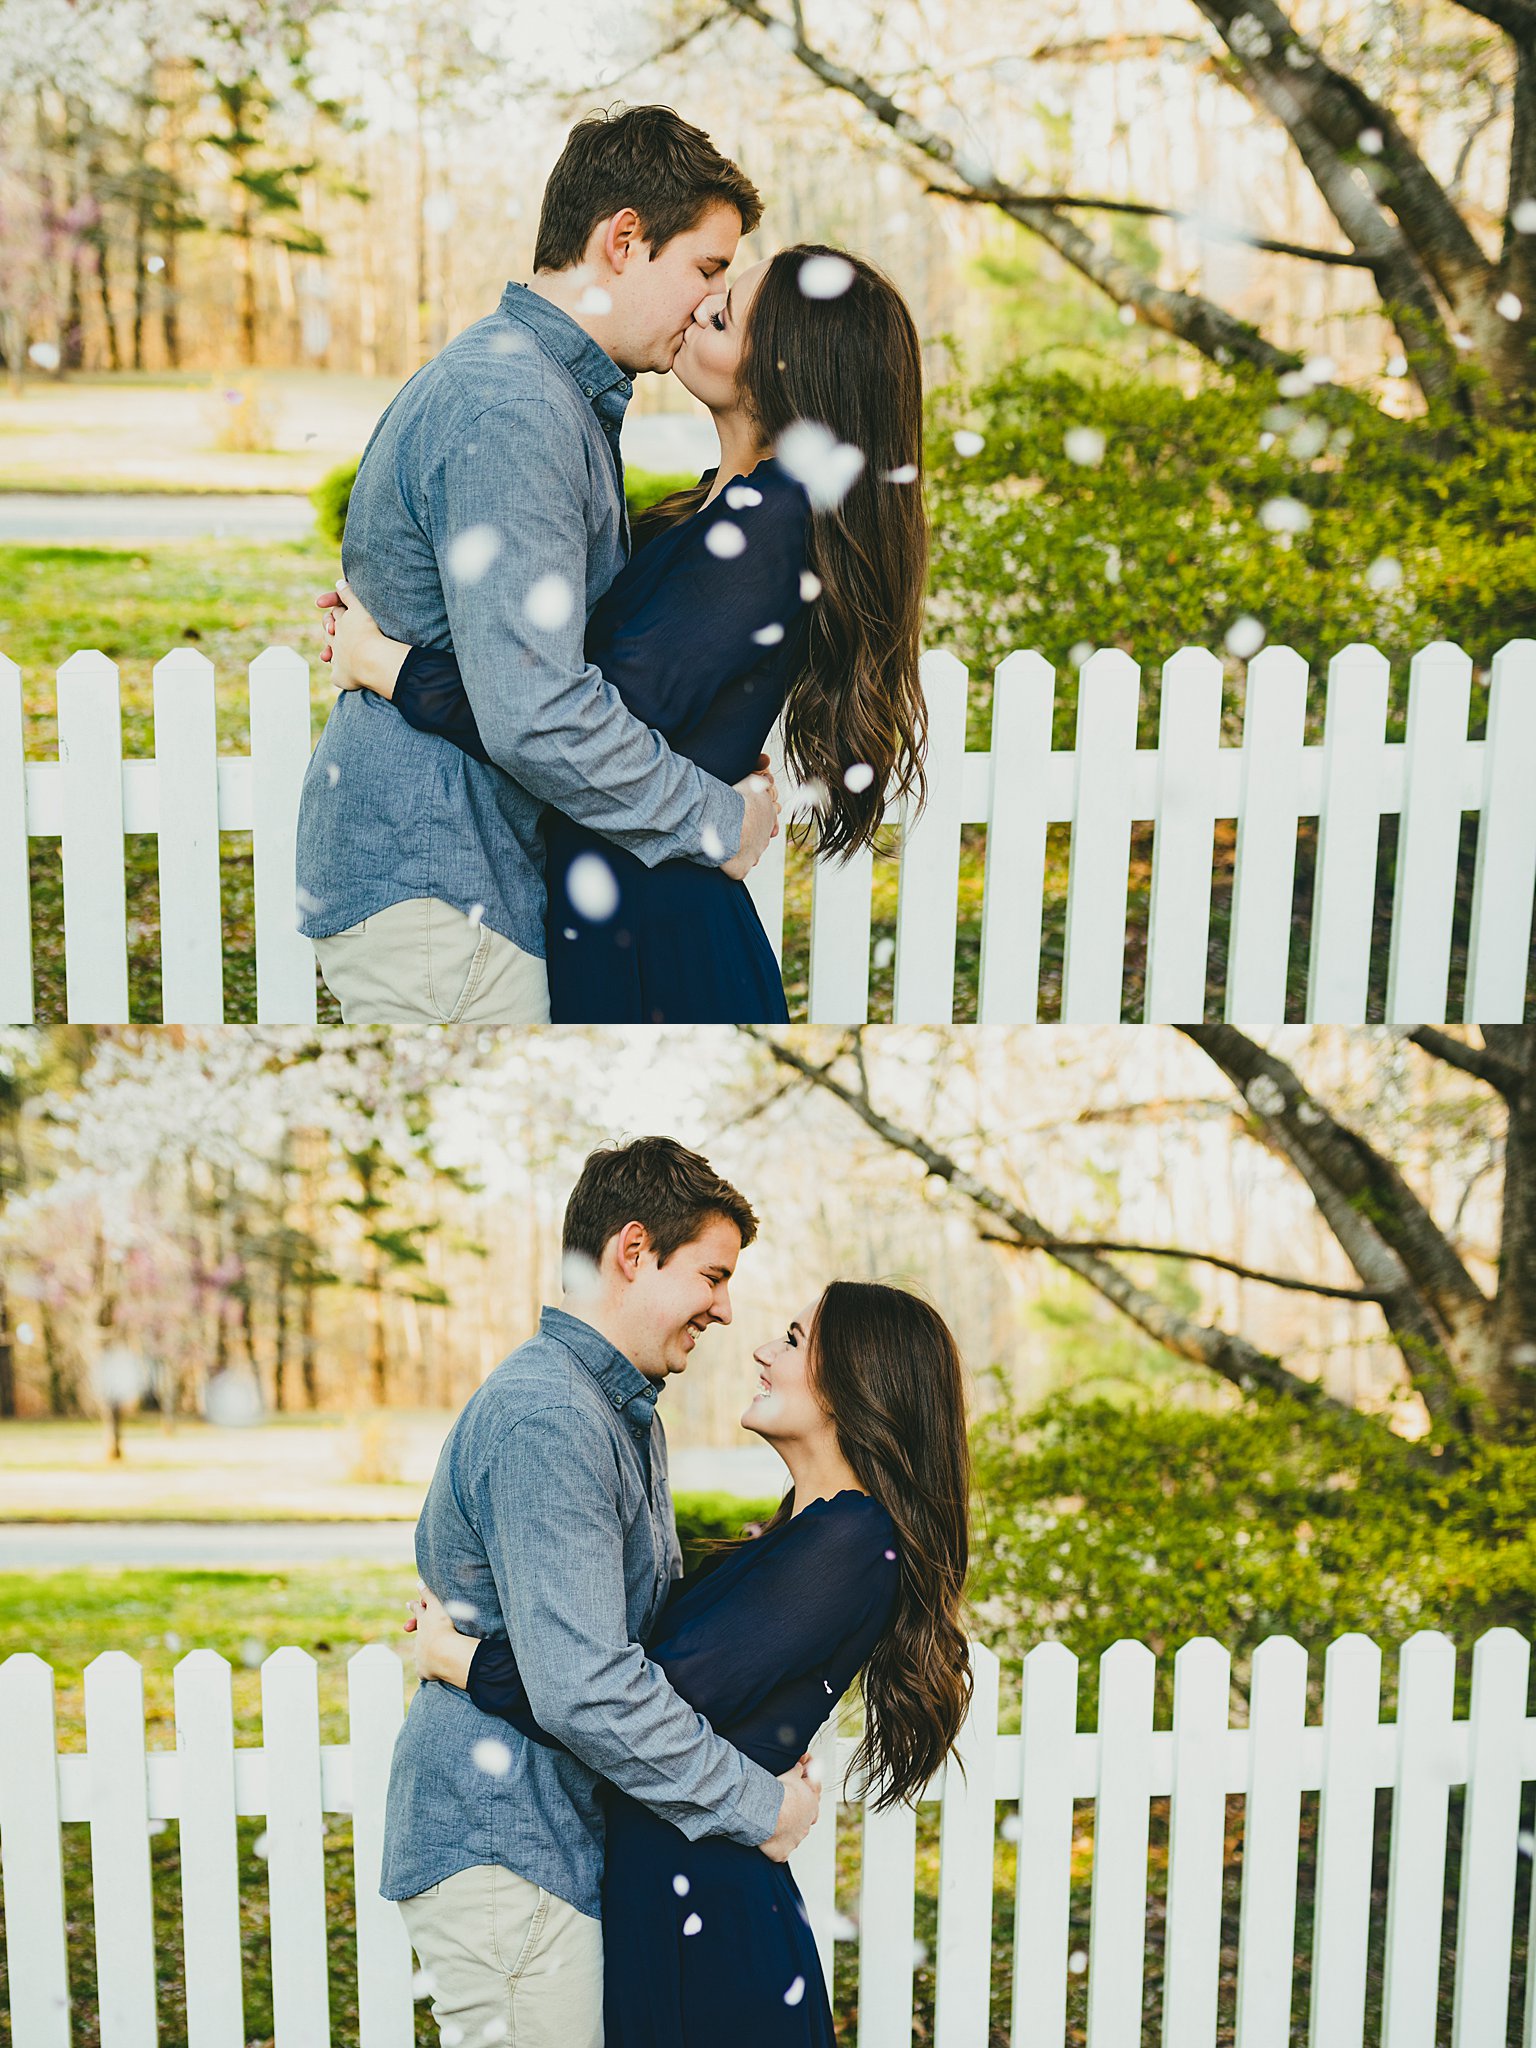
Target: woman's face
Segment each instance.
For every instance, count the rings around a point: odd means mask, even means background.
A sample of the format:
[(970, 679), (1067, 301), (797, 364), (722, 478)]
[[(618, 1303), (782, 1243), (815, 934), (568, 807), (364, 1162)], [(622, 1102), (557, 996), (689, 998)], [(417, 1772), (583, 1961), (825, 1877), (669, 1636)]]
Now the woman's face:
[(728, 291), (709, 294), (700, 302), (673, 361), (673, 371), (686, 388), (714, 412), (728, 411), (737, 401), (737, 380), (749, 307), (768, 264), (759, 261), (736, 278)]
[(743, 1426), (779, 1446), (789, 1442), (809, 1443), (826, 1433), (836, 1434), (832, 1419), (816, 1394), (812, 1381), (809, 1336), (818, 1304), (815, 1299), (800, 1310), (783, 1334), (762, 1344), (753, 1354), (759, 1369), (759, 1389), (741, 1418)]

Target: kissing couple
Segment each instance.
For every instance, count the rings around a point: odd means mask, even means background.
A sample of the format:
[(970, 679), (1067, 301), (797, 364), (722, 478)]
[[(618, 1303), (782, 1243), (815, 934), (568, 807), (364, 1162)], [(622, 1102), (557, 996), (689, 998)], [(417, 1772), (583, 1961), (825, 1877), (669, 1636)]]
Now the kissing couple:
[(761, 1534), (715, 1547), (703, 1565), (683, 1578), (658, 1397), (710, 1326), (731, 1321), (730, 1280), (758, 1225), (749, 1202), (699, 1155), (652, 1136), (589, 1157), (563, 1218), (567, 1301), (474, 1392), (446, 1438), (415, 1534), (422, 1590), (408, 1621), (421, 1680), (396, 1743), (388, 1789), (381, 1892), (397, 1901), (431, 1988), (443, 2048), (832, 2048), (830, 2000), (803, 1903), (787, 1862), (820, 1810), (807, 1751), (860, 1673), (863, 1727), (853, 1772), (879, 1804), (914, 1799), (957, 1741), (972, 1680), (960, 1612), (968, 1552), (968, 1464), (962, 1362), (945, 1321), (916, 1296), (884, 1285), (836, 1281), (755, 1351), (759, 1386), (741, 1422), (781, 1455), (790, 1487)]
[[(779, 799), (762, 749), (775, 722), (818, 853), (844, 858), (875, 841), (888, 800), (922, 797), (927, 724), (917, 665), (928, 545), (921, 487), (922, 371), (918, 336), (901, 294), (862, 258), (814, 246), (788, 248), (724, 281), (741, 236), (757, 228), (763, 205), (747, 176), (669, 108), (650, 106), (585, 119), (573, 129), (543, 195), (531, 283), (508, 285), (497, 310), (459, 335), (396, 396), (369, 439), (350, 498), (337, 589), (319, 598), (337, 697), (303, 783), (297, 838), (298, 918), (347, 1023), (774, 1022), (788, 1019), (779, 967), (744, 881), (778, 829)], [(711, 412), (721, 446), (717, 467), (628, 525), (619, 432), (637, 373), (670, 373)]]

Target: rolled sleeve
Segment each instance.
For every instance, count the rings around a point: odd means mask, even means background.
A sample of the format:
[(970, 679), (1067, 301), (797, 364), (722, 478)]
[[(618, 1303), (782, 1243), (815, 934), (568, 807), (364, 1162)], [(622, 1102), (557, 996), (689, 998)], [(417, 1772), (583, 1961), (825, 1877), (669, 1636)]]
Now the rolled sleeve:
[(716, 865), (739, 849), (745, 809), (741, 795), (679, 755), (628, 710), (618, 692), (584, 655), (587, 535), (582, 509), (587, 453), (557, 409), (536, 398), (522, 396), (476, 418), (471, 440), (455, 435), (434, 473), (428, 508), (451, 634), (475, 723), (488, 756), (536, 797), (611, 839), (650, 866), (676, 856)]
[(511, 1645), (536, 1722), (589, 1767), (693, 1839), (712, 1835), (759, 1847), (775, 1830), (783, 1794), (779, 1781), (714, 1733), (707, 1722), (672, 1689), (664, 1674), (629, 1637), (625, 1608), (622, 1514), (612, 1447), (581, 1410), (559, 1405), (527, 1415), (500, 1438), (476, 1482), (475, 1516), (492, 1568)]

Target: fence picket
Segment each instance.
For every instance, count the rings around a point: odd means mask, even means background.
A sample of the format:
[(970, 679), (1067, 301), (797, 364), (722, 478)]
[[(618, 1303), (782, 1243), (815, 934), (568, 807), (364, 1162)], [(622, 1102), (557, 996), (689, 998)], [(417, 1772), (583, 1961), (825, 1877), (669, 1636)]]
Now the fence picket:
[(0, 1019), (26, 1025), (34, 1021), (32, 978), (28, 808), (26, 800), (25, 736), (21, 671), (14, 662), (0, 654)]
[(175, 1714), (180, 1783), (179, 1821), (187, 2016), (189, 2048), (241, 2048), (244, 2039), (235, 1789), (235, 1750), (230, 1666), (219, 1654), (204, 1648), (182, 1658), (175, 1669)]
[(1536, 640), (1515, 640), (1494, 656), (1483, 758), (1483, 787), (1476, 860), (1464, 1016), (1466, 1022), (1519, 1023), (1523, 1017), (1529, 969), (1533, 906), (1536, 902), (1536, 806), (1529, 801), (1536, 755)]
[(776, 962), (782, 962), (783, 908), (788, 826), (792, 816), (789, 800), (789, 782), (785, 767), (780, 729), (776, 726), (765, 748), (784, 809), (783, 826), (746, 878), (746, 885), (773, 951)]
[(1134, 1641), (1119, 1641), (1106, 1651), (1099, 1666), (1099, 1767), (1094, 1818), (1087, 2027), (1088, 2048), (1141, 2048), (1155, 1659), (1149, 1649)]
[(1318, 1838), (1309, 2048), (1359, 2048), (1364, 2022), (1375, 1798), (1374, 1745), (1379, 1712), (1380, 1650), (1363, 1634), (1347, 1634), (1330, 1644), (1325, 1658), (1322, 1778)]
[(217, 1024), (223, 1020), (223, 999), (217, 746), (213, 664), (194, 648), (175, 650), (155, 666), (153, 687), (156, 764), (159, 802), (158, 843), (162, 979), (162, 1018), (165, 1023)]
[(309, 1653), (287, 1646), (269, 1654), (261, 1668), (263, 1732), (267, 1764), (267, 1850), (275, 2048), (328, 2048), (330, 2039), (317, 1667)]
[(1050, 745), (1055, 682), (1052, 666), (1038, 653), (1014, 652), (995, 670), (978, 1009), (981, 1024), (1034, 1023), (1037, 1019), (1046, 848), (1049, 817)]
[(904, 829), (899, 879), (893, 1018), (898, 1024), (949, 1023), (953, 1014), (968, 671), (952, 654), (931, 651), (921, 657), (921, 678), (928, 711), (928, 796), (920, 816)]
[(58, 744), (62, 775), (62, 852), (67, 1002), (70, 1021), (92, 1025), (128, 1022), (127, 933), (120, 704), (117, 666), (97, 651), (73, 654), (58, 672)]
[(35, 2048), (69, 2048), (71, 2033), (53, 1672), (39, 1656), (20, 1652), (0, 1662), (0, 1727), (6, 1731), (0, 1746), (0, 1897), (3, 1901), (12, 2042)]
[(1188, 1641), (1176, 1652), (1173, 1721), (1173, 1761), (1163, 2019), (1163, 2048), (1214, 2048), (1216, 2036), (1225, 1832), (1225, 1751), (1229, 1712), (1230, 1652), (1210, 1638)]
[(273, 647), (250, 664), (251, 787), (253, 823), (254, 907), (258, 1022), (313, 1023), (317, 1010), (316, 965), (310, 942), (297, 930), (295, 903), (295, 851), (300, 790), (310, 754), (308, 664), (292, 649)]
[[(1404, 1023), (1440, 1015), (1462, 814), (1481, 811), (1463, 1015), (1468, 1022), (1518, 1022), (1526, 1005), (1536, 873), (1536, 641), (1513, 641), (1495, 656), (1486, 741), (1465, 737), (1466, 656), (1443, 645), (1414, 660), (1408, 741), (1384, 741), (1385, 660), (1371, 647), (1349, 647), (1330, 664), (1324, 745), (1305, 745), (1306, 668), (1293, 650), (1267, 647), (1249, 664), (1242, 749), (1221, 746), (1217, 666), (1207, 650), (1183, 649), (1165, 663), (1159, 747), (1136, 751), (1137, 666), (1120, 650), (1100, 650), (1081, 671), (1075, 749), (1050, 750), (1055, 679), (1039, 655), (1011, 654), (997, 670), (991, 751), (965, 753), (965, 672), (948, 654), (923, 656), (933, 719), (929, 803), (913, 824), (898, 875), (897, 1021), (948, 1021), (952, 1018), (963, 825), (987, 826), (981, 917), (980, 1022), (1031, 1022), (1038, 1014), (1046, 835), (1050, 822), (1071, 823), (1061, 1015), (1069, 1023), (1117, 1022), (1123, 997), (1129, 835), (1134, 820), (1155, 822), (1144, 1010), (1149, 1021), (1191, 1017), (1205, 1005), (1213, 820), (1236, 814), (1238, 843), (1222, 1013), (1252, 1029), (1284, 1022), (1298, 820), (1320, 816), (1306, 1000), (1309, 1021), (1363, 1020), (1381, 816), (1403, 813), (1388, 970), (1389, 1016)], [(253, 832), (258, 1017), (265, 1022), (312, 1022), (317, 1011), (314, 960), (293, 919), (295, 818), (310, 747), (307, 666), (293, 650), (271, 648), (251, 664), (251, 757), (212, 759), (205, 665), (184, 649), (156, 669), (158, 759), (123, 763), (115, 668), (98, 653), (75, 654), (59, 673), (60, 761), (25, 762), (19, 672), (0, 657), (0, 1023), (33, 1021), (27, 839), (56, 833), (64, 839), (66, 1008), (72, 1022), (122, 1021), (128, 1007), (123, 831), (160, 833), (165, 1017), (204, 1022), (223, 1010), (212, 782), (217, 787), (217, 832)], [(865, 853), (846, 865), (813, 864), (809, 1012), (811, 1023), (860, 1023), (868, 1017), (873, 860)], [(776, 955), (782, 953), (785, 865), (781, 836), (748, 882)]]
[(1445, 1022), (1462, 811), (1461, 778), (1455, 771), (1465, 744), (1470, 704), (1471, 660), (1460, 648), (1442, 641), (1415, 654), (1411, 666), (1404, 763), (1404, 795), (1398, 840), (1385, 1015), (1388, 1023), (1438, 1023)]
[(843, 864), (818, 863), (813, 876), (809, 968), (808, 1011), (818, 1022), (847, 1025), (861, 1024), (868, 1018), (873, 871), (873, 853), (863, 848)]
[(123, 1651), (99, 1654), (84, 1670), (84, 1689), (90, 1796), (90, 1838), (101, 2048), (156, 2048), (156, 1990), (143, 1684), (141, 1667)]
[(991, 1934), (996, 1818), (996, 1752), (1000, 1667), (996, 1655), (982, 1644), (972, 1644), (973, 1700), (953, 1755), (946, 1764), (941, 1813), (934, 2036), (935, 2048), (988, 2048)]
[(859, 1999), (858, 2048), (886, 2048), (886, 2044), (911, 2040), (914, 1972), (916, 1811), (913, 1805), (903, 1803), (882, 1810), (866, 1805), (864, 1810), (859, 1909)]
[(1365, 1020), (1377, 851), (1380, 834), (1382, 761), (1389, 674), (1387, 659), (1368, 645), (1354, 644), (1335, 656), (1329, 666), (1323, 748), (1323, 783), (1319, 817), (1306, 1014), (1308, 1023), (1360, 1024)]
[(1138, 665), (1119, 649), (1102, 649), (1089, 657), (1080, 670), (1074, 788), (1061, 1011), (1062, 1023), (1119, 1023), (1122, 1001), (1139, 681)]
[(1308, 673), (1305, 661), (1292, 649), (1277, 646), (1265, 648), (1249, 663), (1247, 673), (1236, 850), (1224, 1013), (1227, 1022), (1251, 1026), (1284, 1020), (1299, 820), (1304, 811), (1303, 778)]
[(1073, 1821), (1072, 1770), (1077, 1711), (1078, 1659), (1063, 1643), (1047, 1642), (1036, 1645), (1024, 1658), (1020, 1743), (1018, 1863), (1015, 1898), (1012, 2048), (1059, 2048), (1065, 2036)]
[(1204, 1017), (1220, 743), (1222, 672), (1216, 657), (1206, 649), (1185, 648), (1169, 659), (1162, 674), (1156, 806), (1144, 1013), (1145, 1022), (1199, 1023)]
[(1249, 1725), (1249, 1763), (1245, 1794), (1236, 2025), (1237, 2048), (1289, 2048), (1293, 1982), (1301, 1781), (1301, 1742), (1306, 1710), (1307, 1655), (1295, 1640), (1276, 1636), (1259, 1645), (1253, 1655)]
[(1384, 1980), (1382, 2048), (1434, 2048), (1440, 1977), (1449, 1790), (1445, 1761), (1454, 1709), (1455, 1650), (1447, 1636), (1424, 1630), (1406, 1642), (1400, 1655), (1397, 1715), (1397, 1773), (1392, 1809)]
[(832, 1925), (835, 1907), (837, 1821), (841, 1789), (837, 1777), (836, 1715), (831, 1716), (811, 1744), (812, 1761), (824, 1790), (817, 1822), (801, 1845), (791, 1855), (790, 1866), (807, 1908), (827, 1985), (831, 1987), (834, 1951)]
[(1530, 1662), (1530, 1643), (1510, 1628), (1493, 1628), (1474, 1645), (1469, 1723), (1469, 1756), (1456, 1943), (1452, 2048), (1472, 2048), (1504, 2038), (1509, 2001), (1515, 1883), (1522, 1772), (1520, 1753)]
[(411, 2015), (412, 1956), (403, 1921), (395, 1904), (380, 1897), (385, 1799), (394, 1744), (404, 1717), (401, 1659), (388, 1644), (374, 1643), (355, 1653), (348, 1665), (349, 1726), (352, 1772), (353, 1862), (356, 1902), (360, 2048), (409, 2048), (413, 2038)]

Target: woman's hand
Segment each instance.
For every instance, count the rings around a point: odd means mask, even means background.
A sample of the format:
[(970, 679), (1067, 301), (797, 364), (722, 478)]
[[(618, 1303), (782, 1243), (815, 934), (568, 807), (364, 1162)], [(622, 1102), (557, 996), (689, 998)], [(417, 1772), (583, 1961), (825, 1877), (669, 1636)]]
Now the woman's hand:
[(443, 1680), (464, 1689), (478, 1639), (460, 1633), (442, 1605), (424, 1585), (418, 1582), (418, 1598), (407, 1602), (409, 1617), (403, 1627), (413, 1634), (413, 1652), (418, 1676), (423, 1680)]
[(344, 577), (338, 577), (335, 591), (322, 594), (316, 601), (323, 613), (325, 638), (321, 658), (331, 664), (331, 679), (340, 690), (365, 689), (390, 699), (409, 645), (385, 637)]

